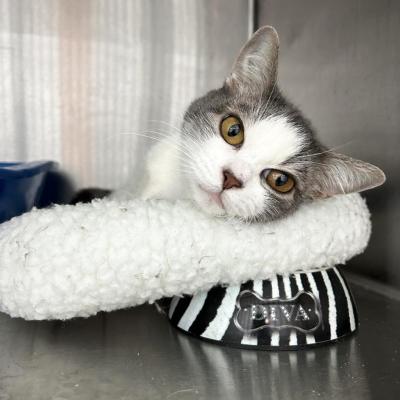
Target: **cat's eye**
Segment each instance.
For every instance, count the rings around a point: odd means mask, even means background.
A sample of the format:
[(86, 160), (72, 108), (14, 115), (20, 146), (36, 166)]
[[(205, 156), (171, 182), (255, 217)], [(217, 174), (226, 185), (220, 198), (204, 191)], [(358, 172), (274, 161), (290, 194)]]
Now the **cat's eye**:
[(287, 193), (291, 191), (295, 186), (295, 182), (293, 178), (289, 175), (284, 172), (278, 170), (270, 169), (266, 169), (261, 174), (261, 179), (273, 189), (278, 192), (283, 193)]
[(243, 125), (241, 121), (238, 117), (232, 116), (228, 116), (221, 121), (220, 128), (220, 133), (223, 139), (230, 145), (238, 147), (243, 143), (244, 139), (244, 130)]

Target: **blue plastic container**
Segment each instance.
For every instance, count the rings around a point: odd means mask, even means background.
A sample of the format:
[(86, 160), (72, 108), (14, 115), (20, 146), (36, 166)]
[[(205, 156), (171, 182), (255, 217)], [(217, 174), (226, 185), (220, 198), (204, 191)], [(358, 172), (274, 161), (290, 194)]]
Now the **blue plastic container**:
[(32, 208), (40, 203), (44, 181), (47, 173), (56, 166), (56, 163), (49, 161), (40, 161), (36, 162), (6, 162), (0, 163), (0, 223), (28, 211)]

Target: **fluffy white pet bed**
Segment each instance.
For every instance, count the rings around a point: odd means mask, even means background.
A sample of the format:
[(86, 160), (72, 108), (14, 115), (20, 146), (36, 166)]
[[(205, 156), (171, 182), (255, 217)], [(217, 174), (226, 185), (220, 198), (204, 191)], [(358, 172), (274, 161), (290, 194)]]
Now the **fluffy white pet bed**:
[(74, 206), (56, 206), (50, 209), (35, 210), (0, 225), (0, 310), (13, 316), (29, 319), (65, 319), (78, 316), (90, 316), (102, 310), (108, 311), (154, 301), (164, 296), (189, 294), (208, 289), (217, 284), (236, 284), (252, 279), (267, 278), (276, 273), (284, 274), (299, 270), (308, 270), (342, 264), (365, 249), (370, 233), (369, 211), (359, 194), (341, 196), (304, 205), (289, 218), (266, 224), (245, 224), (238, 221), (212, 218), (204, 214), (187, 202), (147, 201), (136, 200), (121, 202), (106, 200)]

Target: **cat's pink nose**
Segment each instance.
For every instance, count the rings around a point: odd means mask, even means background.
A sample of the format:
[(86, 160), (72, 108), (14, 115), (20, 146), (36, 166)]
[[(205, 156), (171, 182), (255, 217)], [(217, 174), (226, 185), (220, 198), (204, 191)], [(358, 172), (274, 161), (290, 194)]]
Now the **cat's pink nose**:
[(241, 188), (242, 186), (242, 182), (237, 178), (233, 175), (233, 173), (227, 170), (224, 170), (223, 173), (224, 180), (223, 183), (223, 190), (225, 190), (233, 188)]

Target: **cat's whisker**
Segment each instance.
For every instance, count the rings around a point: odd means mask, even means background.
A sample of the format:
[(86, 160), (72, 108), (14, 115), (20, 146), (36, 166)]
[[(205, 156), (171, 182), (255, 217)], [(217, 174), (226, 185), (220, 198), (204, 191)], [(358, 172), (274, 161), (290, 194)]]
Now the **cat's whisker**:
[(190, 136), (190, 133), (185, 133), (187, 134), (183, 134), (182, 138), (184, 142), (187, 141), (189, 142), (188, 147), (191, 143), (196, 149), (202, 149), (202, 144), (204, 144), (207, 138), (200, 138), (200, 140), (193, 138), (191, 134)]
[(200, 140), (196, 140), (189, 135), (185, 135), (183, 142), (184, 141), (188, 140), (190, 142), (186, 144), (191, 151), (193, 151), (193, 148), (201, 152), (203, 151), (203, 144), (204, 144), (206, 140), (203, 140), (203, 138)]
[(150, 120), (154, 122), (162, 123), (168, 127), (174, 129), (175, 132), (172, 134), (166, 134), (163, 132), (154, 130), (154, 132), (159, 132), (157, 133), (164, 137), (168, 137), (175, 134), (176, 133), (180, 135), (179, 139), (177, 138), (181, 143), (183, 147), (184, 145), (187, 149), (192, 150), (189, 146), (185, 141), (188, 141), (197, 147), (198, 146), (198, 142), (193, 139), (190, 134), (184, 134), (187, 133), (183, 127), (182, 130), (179, 129), (175, 126), (165, 121), (159, 120)]
[(299, 158), (304, 158), (317, 156), (322, 155), (327, 153), (331, 153), (348, 145), (354, 143), (354, 140), (352, 140), (345, 143), (328, 149), (320, 152), (310, 154), (300, 155), (296, 157)]
[[(163, 139), (166, 139), (170, 141), (172, 140), (176, 143), (177, 147), (178, 145), (188, 150), (185, 145), (185, 143), (181, 143), (183, 142), (171, 134), (165, 134), (165, 132), (154, 130), (146, 130), (141, 133), (133, 132), (123, 132), (119, 134), (130, 135), (143, 136), (144, 134), (149, 133), (159, 136)], [(154, 137), (155, 141), (157, 138), (161, 142), (160, 138)]]
[(160, 139), (160, 138), (147, 134), (147, 132), (152, 133), (151, 131), (144, 131), (143, 133), (133, 132), (124, 132), (119, 134), (121, 134), (132, 135), (142, 137), (153, 140), (157, 142), (164, 143), (173, 147), (190, 158), (191, 154), (183, 147), (182, 147), (181, 143), (176, 141), (172, 141), (171, 138), (169, 138), (165, 137)]
[(181, 138), (175, 136), (170, 134), (165, 134), (164, 132), (155, 130), (146, 130), (145, 132), (151, 133), (155, 135), (159, 135), (162, 139), (173, 140), (176, 144), (180, 146), (186, 150), (191, 150), (187, 145), (187, 144), (182, 141)]
[(172, 124), (166, 121), (160, 120), (149, 120), (149, 122), (159, 123), (164, 125), (168, 127), (173, 129), (176, 132), (180, 134), (182, 134), (182, 132), (179, 128)]
[(193, 168), (189, 167), (186, 167), (179, 164), (178, 167), (178, 169), (186, 174), (191, 176), (194, 175), (195, 172)]
[(310, 164), (314, 165), (325, 166), (326, 164), (309, 160), (305, 161), (294, 161), (289, 164), (291, 166), (295, 167), (296, 165), (309, 166)]

